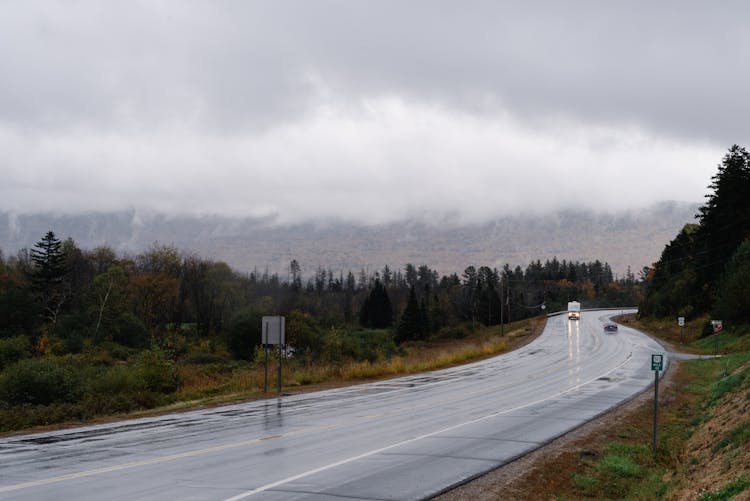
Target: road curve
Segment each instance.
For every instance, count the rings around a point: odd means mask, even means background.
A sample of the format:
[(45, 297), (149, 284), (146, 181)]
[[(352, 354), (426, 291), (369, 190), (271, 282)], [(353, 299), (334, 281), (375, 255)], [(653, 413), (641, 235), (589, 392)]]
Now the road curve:
[(534, 449), (644, 390), (654, 379), (649, 360), (652, 353), (666, 353), (659, 344), (635, 330), (622, 326), (616, 334), (604, 333), (601, 324), (618, 311), (584, 311), (580, 321), (570, 321), (564, 316), (551, 317), (544, 332), (535, 341), (511, 353), (455, 368), (338, 389), (208, 409), (37, 434), (0, 437), (0, 499), (88, 499), (275, 500), (401, 500), (424, 499), (499, 466)]

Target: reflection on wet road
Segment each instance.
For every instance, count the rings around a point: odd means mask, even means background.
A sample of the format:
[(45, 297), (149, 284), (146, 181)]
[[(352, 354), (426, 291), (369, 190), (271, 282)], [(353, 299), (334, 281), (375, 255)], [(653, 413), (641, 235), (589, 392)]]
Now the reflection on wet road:
[(652, 381), (650, 354), (663, 352), (656, 342), (624, 326), (616, 335), (603, 335), (602, 326), (609, 312), (584, 312), (580, 321), (570, 321), (563, 316), (551, 317), (543, 334), (537, 340), (512, 353), (460, 367), (326, 391), (116, 423), (0, 439), (0, 498), (5, 499), (328, 499), (422, 499), (473, 476), (496, 467), (579, 425), (647, 387)]

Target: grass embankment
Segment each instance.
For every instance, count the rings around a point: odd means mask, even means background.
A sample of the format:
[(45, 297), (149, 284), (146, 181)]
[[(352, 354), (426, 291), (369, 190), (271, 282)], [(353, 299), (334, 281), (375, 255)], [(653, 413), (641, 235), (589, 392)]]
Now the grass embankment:
[[(274, 351), (270, 353), (268, 376), (268, 394), (264, 393), (264, 353), (258, 350), (254, 362), (239, 361), (202, 351), (205, 347), (195, 346), (179, 357), (167, 357), (163, 349), (138, 353), (117, 346), (70, 356), (32, 358), (14, 366), (12, 374), (4, 374), (0, 385), (6, 394), (8, 389), (37, 393), (47, 399), (29, 403), (27, 395), (8, 394), (5, 399), (23, 401), (22, 405), (0, 405), (0, 432), (17, 431), (43, 426), (69, 424), (262, 398), (276, 394), (276, 359)], [(365, 331), (328, 337), (330, 357), (315, 361), (302, 357), (293, 357), (282, 362), (282, 391), (286, 393), (306, 391), (448, 367), (508, 351), (528, 341), (543, 330), (547, 318), (541, 317), (506, 325), (502, 336), (500, 326), (459, 329), (461, 339), (448, 338), (408, 343), (396, 348), (390, 331)], [(367, 355), (363, 361), (339, 355), (351, 349)]]
[(698, 339), (703, 321), (697, 320), (683, 328), (682, 339), (675, 321), (636, 320), (634, 316), (626, 316), (619, 319), (674, 345), (675, 350), (712, 354), (717, 340), (724, 357), (683, 361), (672, 364), (671, 371), (660, 391), (657, 451), (652, 455), (653, 400), (647, 394), (610, 416), (602, 418), (609, 424), (579, 438), (564, 452), (535, 463), (533, 469), (514, 481), (512, 489), (527, 499), (634, 499), (701, 500), (750, 499), (750, 350), (750, 327), (744, 326), (723, 332), (716, 338)]

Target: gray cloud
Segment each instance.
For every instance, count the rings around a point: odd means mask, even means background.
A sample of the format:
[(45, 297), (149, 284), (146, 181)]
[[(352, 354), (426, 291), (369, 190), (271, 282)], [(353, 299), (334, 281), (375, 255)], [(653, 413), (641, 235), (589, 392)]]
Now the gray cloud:
[(744, 96), (749, 75), (750, 35), (743, 22), (750, 8), (742, 2), (631, 2), (620, 4), (597, 2), (306, 2), (17, 2), (0, 6), (0, 169), (0, 209), (77, 211), (141, 206), (163, 210), (278, 216), (282, 220), (337, 218), (378, 222), (409, 216), (481, 220), (505, 211), (548, 210), (563, 207), (623, 208), (665, 199), (700, 200), (726, 147), (750, 138), (749, 102)]

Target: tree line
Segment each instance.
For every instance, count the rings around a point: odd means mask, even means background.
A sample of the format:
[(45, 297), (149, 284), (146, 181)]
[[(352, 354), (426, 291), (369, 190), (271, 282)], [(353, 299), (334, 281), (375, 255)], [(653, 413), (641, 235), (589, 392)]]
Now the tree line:
[(750, 322), (750, 213), (750, 153), (744, 148), (734, 144), (724, 156), (708, 187), (709, 192), (696, 217), (697, 223), (686, 224), (675, 238), (666, 246), (657, 262), (641, 271), (645, 292), (644, 299), (640, 307), (642, 314), (652, 316), (683, 316), (689, 319), (709, 314), (714, 318), (746, 323)]
[(7, 258), (0, 252), (0, 338), (26, 336), (39, 351), (78, 352), (88, 343), (112, 342), (136, 348), (167, 339), (171, 333), (189, 330), (195, 336), (227, 344), (239, 357), (250, 357), (250, 350), (239, 345), (260, 343), (256, 332), (250, 339), (235, 328), (262, 314), (289, 314), (296, 312), (312, 317), (321, 325), (392, 329), (396, 342), (424, 339), (440, 331), (466, 323), (477, 325), (495, 325), (537, 315), (544, 311), (562, 309), (568, 300), (579, 299), (593, 306), (636, 304), (639, 291), (631, 274), (616, 281), (608, 264), (598, 261), (585, 263), (554, 259), (532, 262), (524, 269), (507, 265), (501, 269), (469, 266), (460, 274), (441, 275), (426, 265), (406, 264), (402, 270), (384, 266), (381, 270), (337, 273), (320, 267), (306, 277), (296, 259), (291, 261), (286, 278), (270, 272), (238, 273), (223, 262), (183, 253), (173, 246), (156, 243), (137, 256), (119, 255), (106, 245), (92, 250), (81, 250), (72, 239), (61, 240), (50, 230), (31, 248)]

